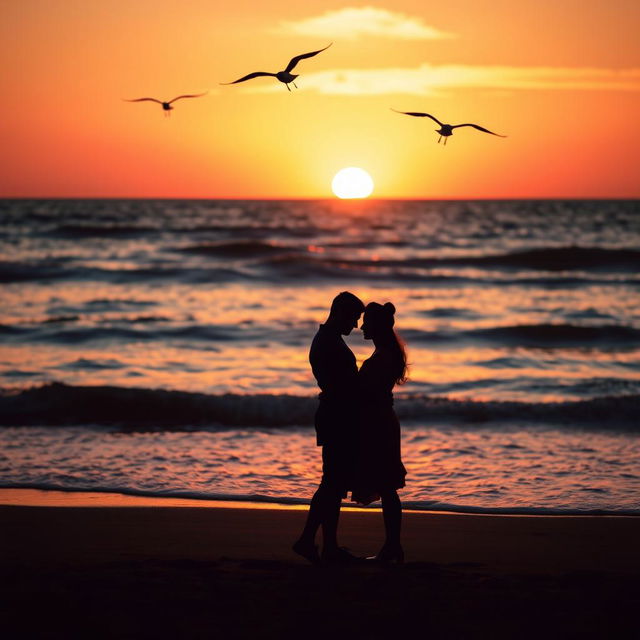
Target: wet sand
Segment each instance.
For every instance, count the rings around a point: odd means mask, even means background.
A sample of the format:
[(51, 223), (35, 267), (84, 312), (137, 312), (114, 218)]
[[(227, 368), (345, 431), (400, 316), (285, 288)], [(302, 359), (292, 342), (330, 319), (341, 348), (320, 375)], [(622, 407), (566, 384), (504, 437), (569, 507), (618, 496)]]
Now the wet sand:
[[(199, 637), (249, 638), (392, 637), (414, 634), (432, 638), (596, 638), (629, 637), (636, 631), (635, 614), (640, 604), (637, 586), (640, 575), (640, 517), (493, 516), (426, 513), (405, 513), (403, 536), (406, 564), (388, 569), (371, 566), (343, 568), (312, 568), (289, 550), (307, 515), (302, 509), (184, 506), (153, 498), (138, 507), (135, 499), (123, 497), (120, 506), (0, 506), (1, 581), (0, 614), (12, 637), (104, 638)], [(341, 515), (340, 542), (361, 555), (374, 554), (382, 542), (381, 513), (353, 510)], [(109, 504), (109, 499), (93, 493), (95, 504)]]

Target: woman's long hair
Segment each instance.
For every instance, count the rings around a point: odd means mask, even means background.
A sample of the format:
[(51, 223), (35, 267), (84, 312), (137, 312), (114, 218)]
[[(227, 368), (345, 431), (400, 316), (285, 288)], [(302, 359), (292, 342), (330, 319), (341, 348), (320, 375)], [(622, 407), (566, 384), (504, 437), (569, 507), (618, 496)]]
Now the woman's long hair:
[(399, 366), (398, 369), (398, 374), (395, 381), (397, 385), (402, 385), (408, 380), (408, 368), (406, 350), (404, 342), (398, 335), (396, 331), (392, 329), (393, 338), (395, 343), (394, 347), (397, 353)]
[(395, 321), (394, 317), (395, 311), (395, 307), (390, 301), (382, 305), (375, 302), (370, 302), (365, 309), (365, 315), (367, 315), (375, 328), (376, 333), (380, 343), (387, 347), (394, 356), (394, 373), (395, 383), (399, 385), (404, 384), (407, 380), (408, 369), (406, 351), (404, 343), (393, 328)]

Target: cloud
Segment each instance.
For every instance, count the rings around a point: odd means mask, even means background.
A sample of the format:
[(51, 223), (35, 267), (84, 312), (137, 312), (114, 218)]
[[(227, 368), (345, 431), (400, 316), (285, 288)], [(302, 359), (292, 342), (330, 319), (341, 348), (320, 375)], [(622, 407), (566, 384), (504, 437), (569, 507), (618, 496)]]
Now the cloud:
[[(640, 68), (618, 70), (597, 68), (515, 67), (504, 66), (434, 65), (424, 64), (416, 68), (350, 69), (329, 70), (301, 75), (296, 82), (300, 90), (313, 90), (319, 93), (357, 96), (395, 94), (420, 95), (433, 95), (446, 90), (473, 88), (512, 90), (593, 90), (640, 91)], [(283, 87), (277, 84), (251, 88), (252, 91), (265, 92), (277, 91)]]
[(291, 22), (287, 21), (281, 23), (277, 31), (281, 33), (327, 38), (333, 40), (348, 38), (352, 39), (362, 35), (368, 35), (409, 40), (423, 40), (456, 37), (452, 34), (446, 33), (423, 23), (421, 19), (379, 8), (368, 7), (346, 8), (327, 12), (319, 16)]

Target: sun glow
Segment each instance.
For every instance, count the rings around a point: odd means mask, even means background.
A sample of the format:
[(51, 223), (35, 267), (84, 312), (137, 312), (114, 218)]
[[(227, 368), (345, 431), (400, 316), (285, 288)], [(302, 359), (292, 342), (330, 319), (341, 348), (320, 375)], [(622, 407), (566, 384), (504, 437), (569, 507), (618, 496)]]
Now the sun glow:
[(365, 198), (371, 195), (374, 188), (374, 184), (370, 175), (363, 169), (356, 167), (348, 167), (340, 170), (334, 177), (332, 183), (332, 188), (333, 192), (338, 198), (345, 199), (350, 199)]

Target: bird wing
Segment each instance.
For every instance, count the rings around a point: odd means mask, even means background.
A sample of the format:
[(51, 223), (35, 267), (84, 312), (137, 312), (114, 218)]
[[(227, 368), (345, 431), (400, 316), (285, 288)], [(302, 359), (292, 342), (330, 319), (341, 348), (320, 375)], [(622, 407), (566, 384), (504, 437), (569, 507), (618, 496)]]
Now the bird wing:
[(433, 120), (438, 124), (443, 127), (443, 123), (441, 123), (438, 119), (431, 115), (426, 113), (418, 112), (406, 112), (400, 111), (393, 109), (390, 110), (403, 114), (418, 117), (427, 117)]
[(162, 101), (158, 100), (154, 98), (146, 97), (143, 98), (133, 99), (125, 99), (125, 101), (134, 102), (150, 101), (155, 102), (163, 105)]
[(247, 75), (232, 82), (228, 83), (219, 83), (221, 84), (228, 85), (242, 82), (251, 79), (262, 76), (276, 76), (276, 73), (262, 72), (254, 72)]
[(452, 129), (460, 127), (469, 126), (474, 128), (480, 131), (484, 132), (500, 137), (507, 137), (490, 131), (487, 129), (475, 124), (469, 123), (465, 123), (467, 124), (463, 124), (455, 125), (451, 127)]
[(299, 55), (291, 59), (284, 72), (291, 72), (295, 67), (299, 61), (308, 58), (312, 57), (316, 55), (330, 47), (333, 44), (331, 43), (326, 47), (319, 50)]
[(205, 93), (197, 94), (186, 94), (178, 96), (172, 99), (168, 104), (171, 104), (176, 101), (183, 98), (194, 98), (201, 97), (205, 95), (206, 95), (206, 91)]

